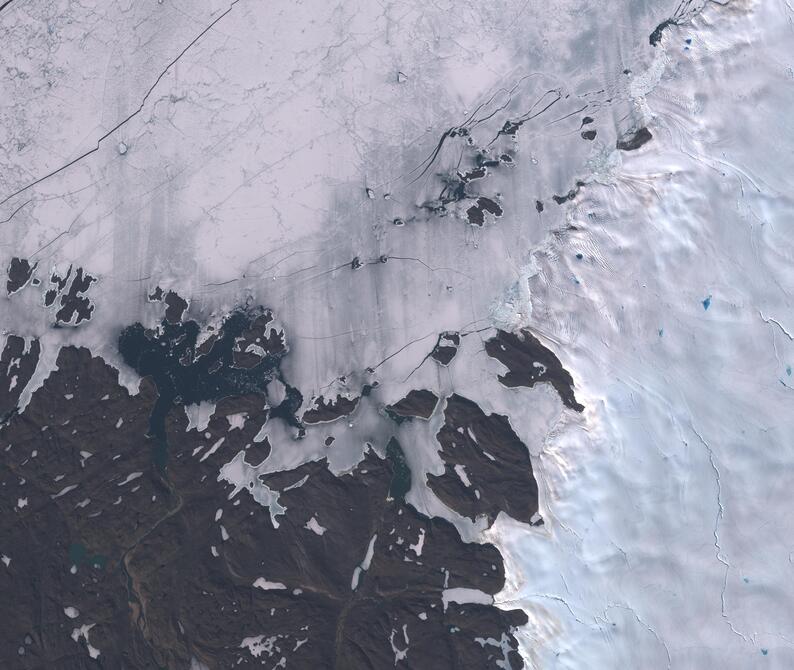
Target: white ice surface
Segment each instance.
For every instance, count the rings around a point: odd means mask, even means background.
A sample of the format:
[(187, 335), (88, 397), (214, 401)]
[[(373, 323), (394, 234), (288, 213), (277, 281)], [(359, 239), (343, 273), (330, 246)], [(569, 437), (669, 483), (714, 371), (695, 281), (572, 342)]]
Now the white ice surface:
[(320, 525), (315, 516), (312, 516), (309, 520), (305, 525), (305, 528), (311, 531), (320, 536), (322, 536), (328, 529)]
[[(792, 11), (782, 2), (711, 5), (691, 25), (669, 31), (664, 69), (643, 101), (656, 140), (614, 167), (602, 186), (593, 185), (568, 219), (580, 228), (535, 253), (541, 272), (530, 283), (534, 313), (545, 317), (534, 325), (559, 343), (560, 358), (576, 377), (580, 400), (588, 407), (582, 424), (565, 422), (549, 438), (535, 463), (542, 471), (545, 527), (528, 531), (502, 517), (489, 534), (509, 551), (512, 582), (500, 598), (506, 606), (524, 605), (532, 614), (524, 642), (536, 667), (785, 668), (794, 665), (794, 601), (791, 578), (794, 523), (788, 511), (788, 485), (792, 471), (792, 299), (792, 127), (778, 112), (792, 107)], [(692, 37), (692, 47), (682, 54), (683, 38)], [(586, 259), (579, 263), (569, 250), (581, 251)]]
[(254, 581), (253, 586), (264, 590), (282, 590), (287, 588), (283, 583), (277, 582), (272, 582), (267, 580), (263, 578), (258, 578)]
[(90, 644), (89, 635), (90, 631), (96, 624), (92, 623), (90, 624), (84, 624), (80, 627), (74, 628), (71, 634), (71, 638), (77, 643), (82, 636), (86, 644), (86, 648), (91, 659), (96, 659), (101, 655), (101, 651)]
[(451, 603), (456, 603), (463, 604), (468, 603), (491, 604), (494, 602), (494, 597), (477, 589), (458, 587), (456, 588), (447, 588), (442, 591), (442, 598), (443, 606), (445, 611)]

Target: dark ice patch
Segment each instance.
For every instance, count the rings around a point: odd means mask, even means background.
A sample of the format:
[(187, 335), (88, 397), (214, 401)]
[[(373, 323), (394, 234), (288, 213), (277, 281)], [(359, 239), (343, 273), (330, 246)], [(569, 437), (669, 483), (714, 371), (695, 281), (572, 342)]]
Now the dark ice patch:
[(484, 514), (490, 525), (502, 511), (519, 521), (529, 523), (538, 508), (538, 492), (528, 450), (512, 429), (506, 416), (495, 414), (485, 414), (475, 402), (455, 394), (448, 399), (444, 414), (445, 423), (435, 438), (441, 446), (441, 457), (445, 464), (443, 475), (427, 475), (428, 484), (435, 494), (449, 507), (462, 515), (473, 519)]
[(436, 407), (438, 402), (438, 396), (429, 390), (422, 389), (420, 390), (412, 390), (403, 398), (397, 402), (385, 408), (386, 413), (399, 424), (405, 419), (416, 418), (429, 419)]
[(26, 259), (14, 257), (11, 261), (7, 271), (7, 281), (6, 285), (7, 295), (10, 296), (19, 291), (29, 283), (38, 264), (37, 262), (31, 263)]
[(632, 151), (641, 147), (653, 138), (652, 133), (645, 127), (643, 127), (619, 139), (616, 145), (618, 150), (627, 151)]
[[(149, 433), (159, 442), (155, 460), (164, 468), (166, 460), (165, 419), (174, 406), (198, 403), (202, 401), (217, 401), (226, 396), (256, 394), (266, 398), (266, 386), (274, 377), (282, 380), (279, 365), (286, 352), (280, 348), (265, 355), (256, 366), (242, 369), (235, 364), (234, 349), (238, 339), (264, 311), (261, 307), (235, 310), (225, 318), (220, 329), (206, 349), (197, 352), (198, 324), (192, 320), (175, 324), (164, 321), (159, 331), (147, 330), (139, 323), (127, 327), (119, 336), (119, 350), (125, 362), (143, 376), (150, 376), (158, 388), (158, 398), (151, 410)], [(299, 425), (293, 414), (303, 401), (299, 392), (285, 383), (286, 397), (279, 407), (272, 411), (272, 416), (278, 416), (294, 426)]]
[(60, 301), (61, 308), (56, 312), (56, 322), (67, 325), (77, 325), (90, 319), (93, 312), (94, 306), (85, 294), (96, 279), (92, 275), (85, 273), (81, 267), (77, 269), (67, 292), (61, 294)]
[(55, 299), (60, 292), (64, 290), (71, 276), (71, 274), (74, 266), (70, 265), (65, 275), (59, 275), (57, 271), (53, 271), (50, 277), (50, 282), (53, 286), (52, 293), (48, 292), (45, 296), (45, 305), (50, 306), (54, 303)]
[(287, 351), (286, 337), (283, 330), (274, 326), (274, 319), (271, 311), (267, 309), (264, 313), (254, 319), (251, 324), (236, 340), (233, 350), (234, 364), (238, 367), (250, 369), (261, 363), (263, 359), (269, 355), (285, 355)]
[(477, 198), (475, 204), (470, 207), (466, 211), (468, 222), (473, 225), (482, 226), (485, 220), (485, 213), (489, 213), (497, 217), (502, 216), (503, 212), (502, 208), (493, 200), (483, 196)]
[[(95, 624), (87, 634), (104, 668), (188, 668), (193, 658), (212, 667), (256, 668), (285, 661), (288, 667), (357, 670), (395, 666), (395, 649), (406, 651), (405, 667), (476, 670), (523, 667), (513, 630), (528, 621), (524, 612), (503, 610), (492, 605), (443, 603), (446, 588), (469, 588), (496, 595), (505, 584), (502, 558), (492, 545), (463, 542), (452, 523), (423, 515), (403, 501), (412, 480), (401, 446), (391, 439), (384, 460), (368, 448), (361, 463), (347, 474), (336, 477), (323, 460), (258, 478), (277, 493), (285, 510), (276, 529), (268, 512), (245, 490), (230, 499), (231, 485), (217, 477), (220, 466), (242, 450), (248, 463), (260, 463), (269, 453), (269, 442), (252, 441), (269, 416), (263, 388), (279, 371), (280, 356), (272, 352), (250, 370), (234, 365), (234, 346), (263, 312), (242, 309), (227, 316), (203, 354), (196, 351), (196, 322), (168, 323), (148, 332), (139, 323), (125, 330), (118, 341), (123, 358), (144, 377), (135, 396), (118, 384), (118, 372), (85, 349), (62, 348), (55, 368), (21, 414), (12, 414), (0, 430), (0, 442), (9, 446), (0, 475), (0, 528), (11, 563), (1, 567), (11, 578), (0, 592), (0, 659), (22, 669), (95, 666), (84, 643), (75, 643), (71, 631), (85, 623)], [(217, 405), (206, 429), (188, 431), (186, 413), (169, 411), (173, 406), (213, 399)], [(159, 421), (170, 457), (167, 473), (152, 463), (151, 451), (158, 438), (152, 422)], [(499, 432), (486, 416), (481, 427), (466, 408), (465, 420), (477, 436)], [(286, 588), (259, 588), (253, 585), (261, 578)], [(71, 622), (62, 611), (67, 604), (81, 613)], [(168, 400), (157, 419), (153, 410), (164, 397)], [(240, 645), (245, 637), (259, 655)], [(16, 654), (21, 643), (29, 650), (22, 658)], [(23, 496), (29, 504), (15, 510)]]
[(515, 139), (518, 132), (524, 124), (542, 114), (562, 99), (560, 92), (555, 90), (550, 90), (545, 93), (526, 113), (515, 119), (506, 121), (498, 132), (497, 137), (504, 135)]
[(467, 183), (471, 181), (484, 178), (487, 174), (487, 168), (482, 165), (477, 167), (470, 170), (465, 173), (460, 174), (460, 178), (463, 183)]
[(652, 32), (649, 37), (649, 41), (650, 45), (655, 47), (661, 42), (663, 35), (665, 29), (671, 26), (677, 25), (677, 21), (671, 18), (664, 21), (659, 24)]
[(313, 424), (330, 422), (349, 415), (354, 411), (358, 404), (360, 399), (359, 397), (349, 398), (338, 394), (336, 397), (327, 399), (322, 396), (316, 397), (312, 399), (313, 406), (303, 413), (302, 421), (307, 424)]
[[(150, 458), (142, 445), (147, 423), (147, 404), (154, 400), (155, 390), (145, 379), (136, 397), (117, 384), (118, 373), (86, 350), (69, 347), (60, 351), (56, 368), (33, 395), (23, 414), (14, 415), (0, 430), (2, 442), (14, 445), (4, 455), (4, 467), (0, 473), (0, 529), (12, 560), (8, 567), (11, 581), (0, 591), (0, 615), (5, 623), (0, 634), (0, 659), (4, 668), (84, 668), (99, 667), (71, 637), (72, 629), (81, 625), (86, 618), (70, 621), (64, 613), (64, 606), (74, 607), (97, 624), (89, 638), (109, 667), (153, 667), (139, 623), (146, 613), (136, 594), (138, 575), (128, 581), (125, 562), (139, 541), (148, 548), (147, 536), (180, 502), (152, 474)], [(16, 652), (14, 641), (27, 635), (34, 641), (24, 659), (9, 661)], [(153, 555), (152, 566), (165, 564), (169, 559), (166, 552)], [(28, 503), (16, 513), (8, 513), (22, 497)]]
[(390, 463), (393, 472), (392, 479), (389, 490), (389, 496), (394, 499), (402, 502), (411, 488), (411, 471), (408, 465), (402, 448), (396, 438), (392, 437), (387, 444), (386, 455)]
[(498, 134), (501, 135), (506, 135), (511, 137), (515, 137), (523, 122), (511, 121), (507, 120), (503, 125)]
[(151, 302), (158, 302), (162, 301), (164, 296), (164, 292), (162, 288), (157, 285), (152, 291), (152, 292), (148, 294), (147, 299)]
[[(485, 168), (495, 168), (499, 166), (501, 162), (509, 163), (512, 159), (507, 153), (497, 158), (493, 158), (486, 149), (480, 149), (475, 155), (475, 161), (478, 167)], [(502, 160), (504, 156), (507, 156), (508, 160)]]
[(8, 335), (0, 359), (0, 423), (4, 422), (15, 411), (22, 392), (30, 380), (38, 363), (40, 352), (40, 342), (34, 338), (28, 346), (24, 338), (13, 335)]
[(456, 355), (460, 342), (460, 333), (448, 331), (441, 333), (430, 355), (435, 360), (442, 365), (448, 365)]
[(583, 186), (585, 186), (585, 182), (580, 180), (576, 180), (575, 187), (570, 190), (564, 195), (553, 195), (552, 198), (558, 205), (562, 205), (566, 202), (574, 200), (580, 191)]
[(172, 324), (176, 324), (182, 321), (185, 312), (188, 306), (188, 302), (174, 291), (170, 289), (165, 295), (163, 299), (166, 305), (165, 319)]
[(84, 272), (83, 268), (70, 265), (66, 273), (62, 277), (57, 271), (53, 271), (49, 279), (50, 287), (44, 294), (44, 303), (46, 307), (58, 306), (55, 316), (56, 325), (66, 325), (77, 326), (82, 322), (90, 319), (95, 306), (85, 294), (96, 280), (94, 276)]
[(575, 400), (573, 379), (569, 372), (565, 370), (556, 355), (544, 346), (526, 328), (517, 334), (498, 330), (496, 336), (486, 341), (485, 348), (488, 355), (498, 360), (509, 369), (505, 375), (499, 375), (499, 382), (508, 387), (515, 387), (519, 386), (532, 387), (537, 383), (548, 383), (553, 386), (566, 406), (580, 413), (585, 408)]

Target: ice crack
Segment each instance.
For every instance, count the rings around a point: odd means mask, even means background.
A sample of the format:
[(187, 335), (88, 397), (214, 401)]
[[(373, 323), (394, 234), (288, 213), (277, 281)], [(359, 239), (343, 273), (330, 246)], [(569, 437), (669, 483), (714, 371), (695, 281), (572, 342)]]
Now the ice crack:
[[(159, 83), (168, 72), (185, 54), (193, 46), (208, 32), (232, 10), (239, 0), (232, 0), (228, 8), (217, 17), (205, 28), (167, 64), (144, 95), (138, 107), (126, 117), (119, 122), (97, 140), (95, 147), (83, 153), (67, 163), (47, 174), (37, 179), (0, 200), (0, 206), (12, 198), (26, 191), (36, 185), (65, 170), (99, 150), (101, 143), (141, 112), (150, 96)], [(1, 11), (13, 0), (8, 0), (0, 7)]]
[(770, 317), (765, 317), (762, 311), (759, 309), (759, 314), (761, 318), (765, 323), (769, 324), (773, 324), (777, 326), (790, 341), (794, 341), (794, 337), (779, 321), (774, 318)]
[(655, 638), (660, 645), (664, 648), (667, 658), (667, 666), (668, 670), (671, 668), (672, 664), (670, 652), (668, 646), (659, 634), (655, 630), (652, 626), (643, 620), (632, 607), (624, 604), (610, 603), (605, 610), (604, 615), (606, 619), (606, 612), (612, 608), (623, 609), (630, 612), (638, 623), (649, 631)]
[(735, 628), (726, 611), (726, 603), (727, 579), (731, 566), (724, 556), (719, 535), (719, 526), (724, 516), (725, 508), (722, 499), (722, 491), (721, 476), (713, 450), (708, 443), (690, 422), (690, 427), (706, 450), (711, 467), (714, 473), (717, 486), (717, 501), (718, 509), (714, 524), (713, 533), (716, 559), (725, 567), (720, 598), (721, 602), (721, 615), (728, 625), (733, 633), (740, 637), (746, 642), (753, 642), (750, 638)]

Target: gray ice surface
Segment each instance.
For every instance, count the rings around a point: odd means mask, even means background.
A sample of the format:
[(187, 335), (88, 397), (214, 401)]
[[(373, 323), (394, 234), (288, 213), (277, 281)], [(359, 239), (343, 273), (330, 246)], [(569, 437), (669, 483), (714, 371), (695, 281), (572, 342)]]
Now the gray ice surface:
[[(794, 410), (793, 214), (794, 8), (785, 0), (688, 3), (654, 48), (650, 32), (677, 12), (677, 2), (504, 0), (485, 3), (353, 0), (294, 2), (90, 2), (13, 0), (0, 12), (0, 266), (16, 255), (38, 262), (37, 278), (78, 265), (99, 279), (87, 292), (95, 306), (91, 322), (55, 330), (40, 291), (30, 286), (0, 303), (2, 329), (42, 339), (42, 360), (23, 401), (53, 368), (59, 345), (85, 344), (114, 364), (132, 389), (138, 380), (119, 360), (114, 344), (119, 328), (138, 320), (153, 326), (161, 312), (145, 295), (157, 284), (190, 299), (190, 317), (211, 321), (249, 297), (274, 309), (291, 346), (284, 373), (309, 399), (345, 374), (351, 385), (377, 380), (389, 402), (415, 387), (457, 392), (506, 415), (532, 452), (545, 526), (532, 528), (500, 518), (490, 531), (455, 516), (420, 485), (410, 493), (418, 508), (450, 516), (469, 539), (489, 537), (506, 551), (510, 582), (496, 602), (527, 609), (531, 621), (522, 633), (525, 658), (535, 668), (785, 668), (794, 666), (794, 523), (789, 511)], [(482, 353), (480, 327), (532, 328), (572, 373), (585, 414), (569, 413), (548, 388), (506, 390), (495, 379), (502, 366)], [(440, 217), (419, 209), (472, 153), (465, 137), (438, 142), (447, 130), (467, 124), (476, 146), (488, 146), (506, 121), (546, 107), (512, 138), (499, 136), (490, 147), (514, 153), (514, 166), (493, 171), (475, 187), (499, 202), (505, 214), (478, 227), (465, 223), (465, 206)], [(353, 467), (380, 420), (360, 406), (352, 420), (332, 424), (334, 433), (348, 433), (335, 472)], [(433, 420), (400, 428), (427, 447), (411, 456), (414, 474), (440, 471)], [(444, 330), (473, 331), (448, 369), (420, 363)], [(654, 139), (634, 152), (616, 151), (617, 139), (647, 125)], [(309, 440), (297, 461), (320, 457), (321, 447)], [(595, 140), (580, 137), (584, 115), (594, 118)], [(289, 466), (276, 444), (267, 470)], [(574, 201), (556, 204), (579, 180), (585, 183)], [(263, 639), (245, 639), (251, 654), (262, 653)]]

